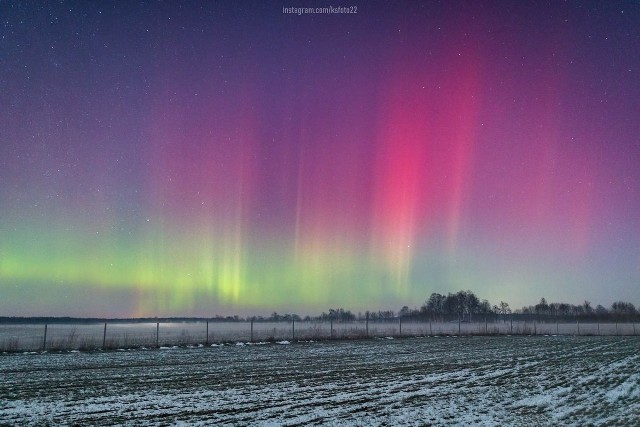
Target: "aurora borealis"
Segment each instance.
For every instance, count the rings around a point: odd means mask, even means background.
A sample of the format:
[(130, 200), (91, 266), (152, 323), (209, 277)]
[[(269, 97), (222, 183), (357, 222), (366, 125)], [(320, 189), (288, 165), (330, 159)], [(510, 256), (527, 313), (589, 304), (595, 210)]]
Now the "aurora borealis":
[(469, 289), (494, 303), (505, 300), (514, 308), (545, 298), (576, 303), (586, 300), (606, 304), (621, 299), (640, 305), (640, 9), (638, 2), (358, 2), (358, 14), (283, 14), (283, 6), (323, 6), (322, 2), (117, 2), (10, 3), (0, 5), (0, 315), (150, 316), (319, 311), (339, 306), (354, 310), (420, 306), (431, 293)]

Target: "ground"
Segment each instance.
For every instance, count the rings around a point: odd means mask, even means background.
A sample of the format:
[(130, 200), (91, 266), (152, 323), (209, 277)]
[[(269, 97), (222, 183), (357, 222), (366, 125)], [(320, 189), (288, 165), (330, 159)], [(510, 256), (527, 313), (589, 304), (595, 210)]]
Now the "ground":
[(129, 351), (5, 354), (0, 356), (0, 424), (56, 424), (111, 425), (119, 424), (154, 425), (179, 424), (198, 425), (630, 425), (637, 421), (640, 413), (640, 337), (518, 337), (500, 336), (496, 337), (444, 337), (364, 340), (331, 342), (283, 342), (258, 345), (233, 345)]

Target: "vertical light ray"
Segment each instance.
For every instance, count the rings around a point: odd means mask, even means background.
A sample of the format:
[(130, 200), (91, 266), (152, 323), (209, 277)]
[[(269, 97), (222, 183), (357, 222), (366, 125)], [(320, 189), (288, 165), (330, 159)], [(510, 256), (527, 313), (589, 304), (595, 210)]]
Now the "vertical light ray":
[(451, 182), (447, 228), (447, 236), (446, 249), (450, 258), (454, 258), (459, 240), (460, 229), (468, 193), (470, 189), (470, 179), (472, 175), (474, 147), (479, 124), (477, 119), (480, 100), (479, 79), (478, 75), (482, 73), (480, 60), (476, 58), (466, 59), (466, 56), (473, 56), (465, 51), (465, 61), (452, 61), (459, 70), (451, 76), (450, 84), (455, 87), (451, 99), (447, 99), (446, 119), (447, 129), (441, 137), (443, 145), (451, 144), (452, 157), (450, 166)]
[[(142, 283), (173, 283), (172, 291), (157, 297), (170, 299), (169, 306), (189, 307), (194, 304), (199, 291), (206, 289), (224, 303), (233, 304), (241, 300), (246, 287), (247, 251), (247, 229), (251, 226), (256, 188), (256, 121), (251, 112), (251, 94), (247, 92), (245, 96), (238, 96), (237, 104), (222, 107), (214, 105), (191, 116), (173, 112), (167, 105), (159, 105), (152, 121), (151, 139), (149, 149), (149, 178), (148, 182), (152, 215), (145, 221), (154, 223), (154, 235), (143, 248), (149, 254), (141, 258)], [(221, 121), (221, 108), (232, 111), (233, 122), (228, 123)], [(157, 301), (161, 308), (165, 301)]]
[[(390, 272), (392, 286), (399, 292), (407, 289), (415, 239), (420, 215), (425, 213), (419, 211), (428, 190), (424, 185), (424, 171), (428, 166), (427, 158), (428, 134), (427, 124), (429, 119), (421, 99), (405, 98), (392, 95), (380, 120), (382, 124), (376, 144), (376, 153), (374, 171), (374, 195), (372, 217), (372, 250), (374, 254), (380, 254)], [(404, 87), (400, 85), (392, 88), (400, 93)]]

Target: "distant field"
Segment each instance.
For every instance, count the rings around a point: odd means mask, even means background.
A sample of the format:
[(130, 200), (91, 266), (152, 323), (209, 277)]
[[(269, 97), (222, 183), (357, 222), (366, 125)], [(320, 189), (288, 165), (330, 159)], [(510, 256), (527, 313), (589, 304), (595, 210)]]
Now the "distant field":
[(150, 323), (107, 323), (88, 324), (48, 324), (45, 337), (45, 324), (0, 324), (0, 352), (82, 350), (110, 349), (167, 346), (184, 346), (201, 344), (260, 341), (349, 339), (372, 337), (400, 337), (445, 335), (575, 335), (634, 336), (640, 334), (640, 326), (633, 323), (583, 323), (487, 322), (462, 323), (454, 322), (400, 322), (396, 320), (387, 322), (360, 321), (346, 322), (253, 322), (198, 322)]
[(640, 413), (640, 337), (579, 337), (575, 336), (501, 337), (478, 336), (334, 341), (253, 345), (239, 344), (210, 347), (98, 352), (14, 354), (0, 355), (0, 425), (104, 425), (131, 424), (147, 426), (185, 423), (189, 425), (570, 425), (637, 425)]

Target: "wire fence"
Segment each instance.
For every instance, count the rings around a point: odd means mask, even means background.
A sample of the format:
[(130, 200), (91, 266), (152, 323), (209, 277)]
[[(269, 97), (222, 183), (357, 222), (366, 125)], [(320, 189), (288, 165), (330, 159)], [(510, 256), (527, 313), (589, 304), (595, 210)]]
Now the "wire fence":
[(123, 322), (82, 324), (74, 323), (30, 324), (0, 324), (0, 352), (36, 351), (75, 351), (108, 350), (136, 348), (155, 348), (171, 346), (195, 346), (216, 345), (224, 343), (247, 343), (344, 339), (359, 339), (389, 337), (397, 338), (419, 336), (545, 335), (631, 336), (640, 334), (640, 329), (635, 322), (620, 323), (608, 322), (549, 322), (502, 320), (466, 322), (459, 321), (443, 322), (394, 319), (390, 321), (359, 320), (344, 322), (340, 321), (241, 321), (229, 322), (211, 321), (127, 323)]

